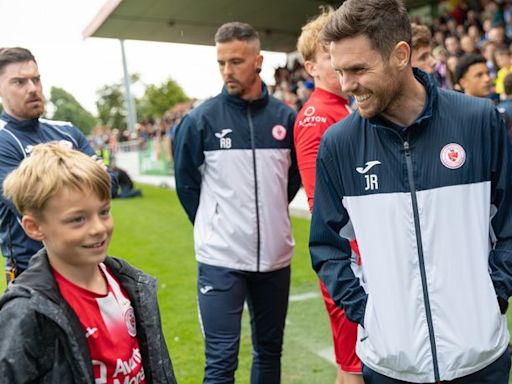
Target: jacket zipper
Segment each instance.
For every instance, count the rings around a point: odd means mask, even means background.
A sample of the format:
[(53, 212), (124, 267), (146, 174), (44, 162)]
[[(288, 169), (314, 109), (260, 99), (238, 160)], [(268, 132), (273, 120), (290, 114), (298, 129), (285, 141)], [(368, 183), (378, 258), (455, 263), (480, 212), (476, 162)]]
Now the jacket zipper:
[(420, 224), (416, 191), (414, 180), (411, 152), (409, 143), (406, 139), (403, 144), (405, 151), (405, 156), (411, 196), (417, 245), (420, 271), (425, 309), (428, 328), (433, 361), (434, 374), (436, 383), (440, 383), (440, 378), (437, 357), (437, 348), (436, 346), (434, 330), (428, 290), (427, 285), (427, 279), (425, 267), (423, 250)]
[(250, 107), (247, 107), (247, 115), (250, 132), (251, 139), (251, 143), (253, 162), (254, 184), (255, 201), (256, 213), (257, 241), (257, 272), (261, 271), (260, 270), (260, 249), (261, 247), (260, 230), (259, 201), (258, 190), (258, 183), (256, 161), (256, 154), (255, 139), (254, 128), (251, 116)]

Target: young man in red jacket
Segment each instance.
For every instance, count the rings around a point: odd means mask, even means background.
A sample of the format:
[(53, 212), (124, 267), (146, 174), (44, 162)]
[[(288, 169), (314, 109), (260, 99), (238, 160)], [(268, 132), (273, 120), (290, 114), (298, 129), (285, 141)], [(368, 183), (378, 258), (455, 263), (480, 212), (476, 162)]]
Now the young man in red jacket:
[[(313, 77), (315, 85), (314, 91), (297, 116), (294, 129), (294, 137), (299, 168), (302, 180), (307, 195), (310, 210), (312, 210), (316, 170), (315, 166), (317, 154), (321, 138), (328, 127), (349, 115), (350, 111), (347, 100), (343, 95), (338, 77), (331, 65), (328, 46), (320, 40), (320, 33), (333, 11), (327, 8), (317, 17), (302, 27), (302, 32), (298, 40), (297, 49), (303, 58), (306, 71)], [(355, 348), (357, 333), (357, 325), (348, 321), (345, 316), (344, 311), (336, 306), (320, 280), (321, 289), (330, 319), (333, 337), (335, 355), (338, 368), (336, 384), (363, 384), (360, 361), (355, 352)]]

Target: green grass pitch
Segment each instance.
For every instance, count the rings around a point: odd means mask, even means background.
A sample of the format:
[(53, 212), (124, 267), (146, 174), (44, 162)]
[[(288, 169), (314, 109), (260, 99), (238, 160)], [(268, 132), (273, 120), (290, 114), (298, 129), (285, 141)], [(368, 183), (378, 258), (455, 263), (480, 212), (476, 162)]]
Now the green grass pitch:
[[(137, 267), (156, 277), (158, 281), (158, 294), (164, 331), (179, 384), (196, 384), (201, 382), (204, 362), (203, 345), (197, 314), (196, 287), (196, 262), (194, 256), (192, 226), (189, 222), (174, 191), (148, 186), (142, 186), (145, 197), (128, 200), (115, 200), (112, 205), (115, 224), (114, 237), (108, 254), (124, 258)], [(335, 378), (335, 366), (320, 355), (331, 352), (331, 339), (327, 315), (320, 295), (316, 276), (311, 268), (307, 246), (310, 220), (293, 218), (293, 229), (296, 242), (296, 251), (293, 259), (291, 291), (292, 296), (308, 293), (316, 293), (316, 297), (290, 302), (288, 312), (282, 363), (282, 382), (286, 384), (332, 384)], [(248, 384), (251, 358), (250, 327), (246, 312), (243, 319), (242, 338), (236, 382), (240, 384)], [(5, 288), (4, 279), (0, 279), (0, 292)], [(509, 310), (509, 327), (512, 325)]]

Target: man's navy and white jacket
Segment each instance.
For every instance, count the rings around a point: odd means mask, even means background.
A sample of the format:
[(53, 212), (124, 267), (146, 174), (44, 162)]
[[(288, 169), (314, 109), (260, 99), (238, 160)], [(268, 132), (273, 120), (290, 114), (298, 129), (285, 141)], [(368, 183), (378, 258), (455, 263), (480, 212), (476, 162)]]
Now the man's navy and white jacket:
[[(357, 352), (364, 364), (383, 375), (410, 382), (437, 382), (467, 375), (484, 368), (503, 354), (509, 342), (506, 317), (500, 313), (497, 296), (507, 301), (512, 291), (512, 179), (511, 150), (506, 131), (498, 113), (487, 100), (438, 89), (423, 72), (415, 71), (415, 76), (427, 89), (427, 102), (424, 110), (414, 123), (405, 129), (379, 118), (363, 119), (357, 112), (330, 128), (322, 140), (317, 162), (317, 177), (310, 240), (311, 262), (336, 303), (344, 308), (349, 319), (360, 324), (358, 335)], [(358, 239), (363, 271), (361, 280), (355, 277), (350, 264), (350, 239)]]
[(211, 265), (247, 271), (271, 271), (289, 266), (294, 246), (287, 206), (300, 187), (300, 180), (293, 143), (294, 111), (268, 94), (266, 87), (263, 83), (262, 97), (253, 101), (246, 101), (238, 97), (229, 95), (225, 89), (218, 95), (202, 104), (186, 115), (177, 130), (174, 145), (176, 189), (180, 200), (194, 226), (195, 251), (198, 262)]
[[(24, 158), (29, 156), (33, 147), (38, 144), (53, 141), (66, 141), (73, 148), (81, 151), (90, 156), (94, 156), (95, 152), (90, 146), (85, 136), (74, 126), (68, 122), (53, 121), (42, 119), (33, 119), (20, 121), (4, 112), (0, 117), (0, 190), (1, 194), (0, 201), (0, 238), (2, 254), (9, 259), (13, 256), (17, 267), (23, 270), (27, 268), (29, 259), (44, 245), (28, 237), (21, 226), (21, 216), (12, 203), (3, 197), (3, 182), (6, 176), (17, 167)], [(113, 191), (118, 187), (114, 179)]]

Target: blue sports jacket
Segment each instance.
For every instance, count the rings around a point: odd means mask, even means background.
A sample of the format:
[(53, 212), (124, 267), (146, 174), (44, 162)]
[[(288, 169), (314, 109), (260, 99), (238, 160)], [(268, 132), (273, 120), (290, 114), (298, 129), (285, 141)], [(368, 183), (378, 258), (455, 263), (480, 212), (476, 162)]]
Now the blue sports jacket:
[[(500, 357), (508, 345), (509, 337), (506, 318), (500, 311), (497, 296), (506, 301), (512, 293), (512, 174), (511, 149), (506, 130), (498, 113), (489, 100), (471, 97), (437, 88), (426, 74), (415, 70), (415, 76), (427, 90), (427, 102), (422, 113), (408, 128), (399, 127), (379, 117), (364, 119), (356, 112), (330, 128), (322, 140), (317, 161), (317, 177), (310, 238), (312, 264), (336, 303), (344, 308), (349, 319), (359, 323), (357, 352), (364, 364), (383, 375), (410, 382), (435, 382), (454, 379), (480, 370)], [(355, 277), (351, 265), (349, 240), (357, 238), (362, 260), (362, 278)]]
[[(42, 119), (35, 119), (20, 121), (3, 112), (0, 118), (0, 240), (2, 255), (6, 258), (9, 265), (13, 258), (17, 268), (24, 271), (28, 266), (28, 261), (37, 251), (43, 247), (42, 243), (28, 237), (21, 226), (21, 216), (12, 203), (3, 196), (3, 182), (6, 176), (17, 167), (24, 158), (30, 155), (33, 147), (38, 144), (53, 141), (66, 141), (72, 144), (73, 148), (81, 151), (91, 156), (95, 156), (95, 152), (90, 146), (86, 138), (80, 130), (69, 122), (53, 121)], [(117, 192), (117, 182), (112, 173), (112, 194)]]
[(262, 97), (253, 101), (246, 101), (238, 97), (229, 95), (225, 89), (217, 96), (203, 103), (185, 116), (177, 129), (174, 146), (176, 189), (180, 200), (189, 218), (194, 224), (194, 234), (196, 257), (201, 263), (249, 271), (271, 271), (288, 266), (293, 252), (294, 243), (291, 232), (288, 205), (300, 187), (300, 180), (293, 142), (294, 111), (268, 94), (266, 86), (262, 84)]

